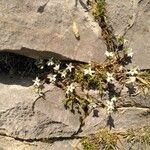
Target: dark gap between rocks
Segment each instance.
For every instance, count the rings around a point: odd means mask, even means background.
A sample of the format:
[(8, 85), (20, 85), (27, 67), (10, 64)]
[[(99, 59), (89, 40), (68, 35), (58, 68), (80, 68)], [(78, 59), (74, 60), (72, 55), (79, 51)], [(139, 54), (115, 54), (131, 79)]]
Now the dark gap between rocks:
[(15, 75), (26, 76), (35, 76), (36, 72), (37, 74), (38, 69), (35, 64), (36, 60), (36, 59), (31, 58), (17, 54), (6, 52), (1, 52), (0, 55), (0, 73), (3, 73), (11, 76)]
[(24, 139), (11, 136), (5, 134), (1, 134), (0, 132), (0, 136), (7, 137), (14, 139), (21, 142), (27, 142), (31, 143), (36, 142), (48, 143), (52, 143), (60, 141), (67, 141), (77, 139), (82, 139), (86, 137), (82, 136), (77, 136), (63, 137), (58, 137), (46, 138), (32, 139)]
[(25, 86), (29, 86), (33, 84), (32, 80), (35, 78), (38, 73), (38, 69), (39, 70), (35, 64), (36, 60), (36, 59), (31, 58), (17, 54), (12, 53), (8, 52), (1, 52), (0, 55), (0, 82), (6, 84), (10, 85), (11, 84), (21, 85)]
[[(40, 69), (37, 67), (36, 63), (38, 59), (34, 59), (37, 58), (39, 58), (35, 56), (40, 56), (41, 59), (45, 62), (47, 62), (49, 58), (53, 58), (52, 57), (56, 60), (58, 60), (63, 64), (72, 62), (73, 63), (80, 64), (84, 64), (84, 62), (82, 62), (63, 57), (62, 55), (51, 52), (40, 52), (38, 53), (37, 51), (25, 48), (22, 48), (21, 50), (21, 54), (17, 54), (20, 52), (14, 50), (14, 53), (12, 53), (8, 50), (1, 52), (0, 53), (0, 81), (1, 83), (10, 85), (12, 84), (26, 86), (31, 86), (33, 83), (32, 79), (33, 80), (38, 76), (42, 74), (47, 74), (45, 73), (49, 72), (48, 68)], [(29, 54), (29, 50), (31, 54), (32, 51), (35, 58), (28, 57), (23, 55), (23, 53)], [(47, 58), (43, 57), (46, 56)]]

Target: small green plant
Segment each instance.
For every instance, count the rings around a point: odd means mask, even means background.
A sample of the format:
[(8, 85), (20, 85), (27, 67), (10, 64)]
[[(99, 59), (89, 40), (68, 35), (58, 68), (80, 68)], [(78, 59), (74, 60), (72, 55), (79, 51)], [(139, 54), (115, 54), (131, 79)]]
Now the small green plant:
[[(81, 115), (81, 123), (80, 130), (84, 123), (84, 119), (93, 111), (101, 107), (106, 108), (109, 117), (115, 111), (117, 111), (116, 104), (122, 97), (122, 89), (128, 88), (128, 92), (131, 96), (135, 95), (137, 91), (143, 92), (146, 96), (150, 88), (150, 71), (142, 71), (138, 66), (134, 66), (129, 69), (126, 66), (132, 62), (133, 53), (132, 49), (123, 45), (127, 42), (123, 37), (115, 38), (117, 44), (115, 44), (112, 32), (109, 29), (105, 21), (105, 0), (99, 0), (95, 1), (93, 0), (90, 5), (92, 6), (92, 13), (94, 17), (99, 23), (102, 28), (103, 32), (103, 36), (106, 42), (107, 47), (107, 51), (105, 53), (106, 59), (103, 63), (91, 62), (87, 63), (67, 62), (60, 61), (53, 58), (51, 58), (48, 60), (39, 60), (35, 63), (40, 70), (46, 70), (41, 72), (34, 82), (34, 90), (40, 97), (45, 95), (43, 91), (45, 84), (54, 84), (61, 88), (65, 91), (65, 98), (63, 101), (65, 108), (70, 110), (73, 114), (77, 112)], [(85, 150), (96, 150), (103, 149), (108, 150), (115, 149), (117, 145), (118, 137), (115, 133), (112, 133), (105, 129), (101, 129), (99, 132), (92, 136), (86, 138), (81, 142)], [(99, 98), (97, 98), (90, 94), (91, 91), (97, 91)], [(136, 89), (134, 91), (131, 89)]]
[(90, 136), (82, 140), (81, 142), (84, 150), (114, 150), (117, 146), (117, 142), (119, 141), (119, 137), (116, 135), (118, 134), (112, 133), (107, 129), (105, 128), (101, 129), (97, 132), (97, 133)]
[(91, 5), (92, 9), (91, 10), (92, 15), (94, 16), (95, 20), (97, 20), (101, 17), (103, 16), (104, 18), (105, 14), (105, 8), (106, 4), (105, 0), (96, 0), (98, 1), (93, 0), (90, 5)]
[[(150, 145), (150, 127), (147, 126), (139, 129), (130, 129), (125, 132), (121, 133), (118, 133), (112, 132), (109, 130), (105, 128), (102, 128), (98, 130), (95, 134), (92, 134), (82, 139), (80, 142), (83, 148), (83, 150), (120, 150), (124, 149), (125, 150), (125, 146), (123, 143), (123, 141), (128, 143), (132, 143), (132, 147), (137, 143)], [(78, 148), (78, 145), (77, 146)]]
[(133, 142), (131, 143), (137, 143), (146, 144), (150, 145), (150, 127), (149, 126), (145, 126), (147, 127), (144, 127), (140, 129), (135, 129), (137, 130), (131, 129), (127, 130), (126, 135), (125, 133), (124, 137), (127, 141), (129, 143)]
[[(141, 72), (138, 67), (133, 67), (127, 70), (126, 65), (131, 62), (129, 61), (133, 55), (132, 49), (124, 48), (123, 51), (110, 52), (106, 51), (105, 54), (107, 58), (102, 64), (94, 63), (96, 62), (91, 62), (87, 64), (67, 63), (60, 62), (56, 60), (51, 59), (47, 61), (40, 61), (36, 63), (40, 70), (46, 69), (46, 71), (41, 73), (41, 75), (34, 80), (34, 88), (36, 92), (40, 96), (44, 94), (43, 91), (45, 83), (54, 84), (60, 87), (66, 91), (66, 98), (64, 101), (65, 107), (69, 109), (73, 112), (77, 111), (82, 114), (89, 112), (95, 107), (99, 107), (104, 106), (110, 115), (115, 109), (115, 104), (121, 97), (121, 90), (125, 87), (129, 88), (133, 87), (137, 88), (145, 93), (150, 89), (150, 73), (145, 71)], [(101, 98), (97, 100), (90, 95), (90, 90), (94, 90), (98, 91)], [(106, 101), (103, 100), (103, 97), (108, 97), (108, 100)], [(120, 87), (120, 91), (115, 89)]]
[(97, 147), (97, 143), (96, 145), (92, 140), (91, 142), (89, 138), (85, 138), (81, 141), (83, 148), (83, 150), (99, 150), (98, 145)]

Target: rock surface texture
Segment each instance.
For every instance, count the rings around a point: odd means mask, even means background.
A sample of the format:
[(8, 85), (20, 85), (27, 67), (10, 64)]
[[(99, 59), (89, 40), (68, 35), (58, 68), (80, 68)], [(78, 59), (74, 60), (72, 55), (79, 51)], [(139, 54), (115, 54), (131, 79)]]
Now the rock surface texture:
[[(133, 97), (125, 96), (117, 105), (118, 111), (112, 114), (112, 118), (108, 117), (107, 111), (102, 108), (90, 113), (90, 115), (83, 120), (85, 124), (82, 128), (82, 132), (76, 134), (79, 130), (81, 125), (79, 113), (72, 113), (64, 107), (63, 101), (65, 94), (63, 90), (51, 84), (46, 86), (45, 91), (45, 99), (41, 98), (37, 98), (32, 90), (33, 78), (24, 78), (20, 76), (6, 75), (0, 72), (0, 150), (72, 150), (79, 142), (81, 137), (93, 133), (98, 129), (102, 127), (110, 126), (114, 132), (120, 132), (125, 131), (130, 128), (140, 128), (144, 126), (150, 126), (150, 97), (145, 98), (142, 94)], [(0, 0), (0, 53), (6, 51), (16, 53), (34, 58), (48, 58), (52, 56), (62, 59), (68, 59), (86, 62), (91, 60), (102, 63), (107, 46), (101, 35), (102, 30), (88, 11), (88, 7), (85, 0), (4, 0)], [(124, 36), (128, 41), (128, 46), (132, 48), (134, 53), (133, 64), (137, 64), (141, 69), (150, 69), (150, 0), (106, 0), (106, 12), (108, 23), (112, 28), (114, 36)], [(76, 38), (72, 27), (74, 22), (79, 31), (80, 38)], [(92, 95), (97, 96), (94, 92)], [(128, 150), (131, 148), (125, 148)]]
[[(93, 133), (98, 129), (107, 125), (111, 126), (113, 130), (117, 132), (121, 132), (126, 130), (130, 128), (137, 128), (150, 125), (150, 116), (149, 118), (150, 110), (150, 105), (146, 102), (150, 100), (143, 97), (136, 97), (134, 101), (138, 103), (139, 98), (141, 103), (137, 105), (137, 106), (131, 103), (133, 100), (127, 97), (125, 102), (118, 104), (119, 108), (117, 112), (112, 115), (112, 121), (110, 124), (109, 120), (108, 115), (105, 109), (99, 109), (96, 111), (91, 113), (85, 120), (85, 124), (80, 134), (73, 136), (78, 130), (80, 125), (79, 114), (73, 114), (68, 110), (66, 110), (62, 102), (65, 95), (63, 91), (57, 87), (52, 85), (48, 85), (45, 90), (47, 91), (45, 99), (38, 99), (37, 102), (31, 85), (33, 80), (29, 78), (27, 79), (23, 79), (19, 77), (13, 78), (1, 74), (0, 77), (0, 98), (1, 96), (0, 105), (0, 134), (3, 138), (0, 141), (0, 147), (9, 150), (13, 142), (15, 143), (14, 147), (16, 150), (31, 149), (40, 149), (43, 145), (43, 149), (59, 150), (63, 145), (64, 149), (70, 150), (74, 143), (78, 143), (80, 137)], [(17, 141), (13, 140), (17, 138)]]
[[(3, 50), (15, 52), (31, 57), (37, 58), (42, 57), (47, 58), (45, 57), (55, 56), (59, 58), (71, 59), (83, 61), (88, 61), (92, 60), (96, 61), (100, 61), (106, 49), (105, 45), (101, 38), (101, 30), (98, 25), (93, 19), (93, 18), (87, 11), (83, 6), (87, 3), (81, 5), (81, 2), (76, 5), (75, 0), (31, 0), (33, 1), (25, 0), (17, 0), (9, 1), (1, 0), (0, 3), (0, 51), (4, 51)], [(76, 22), (77, 27), (81, 38), (77, 40), (73, 32), (73, 22)], [(82, 1), (86, 3), (86, 0)]]
[(108, 19), (110, 24), (114, 30), (114, 34), (117, 36), (125, 36), (125, 37), (128, 41), (127, 45), (133, 49), (134, 55), (133, 59), (133, 63), (137, 65), (142, 69), (149, 69), (150, 65), (150, 58), (149, 60), (150, 54), (150, 5), (150, 1), (148, 0), (128, 0), (124, 1), (116, 0), (106, 0), (107, 5), (106, 7)]

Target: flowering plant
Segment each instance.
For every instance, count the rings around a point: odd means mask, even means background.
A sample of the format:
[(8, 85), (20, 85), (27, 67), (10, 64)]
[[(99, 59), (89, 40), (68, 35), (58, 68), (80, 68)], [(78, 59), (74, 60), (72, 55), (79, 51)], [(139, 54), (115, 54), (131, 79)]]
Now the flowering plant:
[[(129, 91), (132, 87), (139, 90), (148, 91), (150, 88), (150, 77), (149, 73), (144, 71), (140, 71), (139, 67), (133, 67), (129, 70), (126, 66), (130, 63), (130, 60), (133, 53), (130, 48), (125, 48), (121, 51), (110, 52), (106, 51), (106, 60), (101, 64), (95, 62), (91, 62), (84, 64), (75, 63), (71, 62), (69, 63), (61, 62), (52, 58), (47, 61), (46, 62), (41, 60), (37, 63), (39, 68), (43, 70), (43, 67), (48, 67), (49, 71), (46, 77), (42, 81), (37, 77), (34, 81), (34, 87), (36, 92), (41, 95), (44, 83), (49, 82), (50, 84), (54, 84), (62, 88), (66, 93), (66, 99), (63, 101), (66, 107), (70, 109), (73, 113), (77, 108), (79, 113), (83, 113), (86, 111), (91, 112), (93, 109), (104, 106), (110, 115), (116, 108), (115, 102), (121, 99), (121, 91), (125, 86)], [(90, 90), (98, 91), (99, 95), (102, 99), (97, 99), (92, 96), (91, 97)], [(81, 93), (78, 91), (82, 91), (82, 95), (78, 93)], [(119, 88), (121, 90), (115, 90)], [(106, 98), (107, 96), (107, 100), (103, 100)], [(134, 94), (136, 93), (131, 93)], [(40, 63), (40, 67), (39, 66)]]

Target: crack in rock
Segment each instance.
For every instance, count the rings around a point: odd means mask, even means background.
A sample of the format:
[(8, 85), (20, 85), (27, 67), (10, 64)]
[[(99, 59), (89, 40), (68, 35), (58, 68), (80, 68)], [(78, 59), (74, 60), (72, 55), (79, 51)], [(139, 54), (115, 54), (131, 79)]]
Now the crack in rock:
[(39, 111), (36, 111), (33, 115), (33, 112), (31, 106), (30, 108), (31, 104), (18, 103), (16, 107), (10, 109), (0, 113), (0, 131), (1, 133), (5, 133), (15, 138), (26, 139), (38, 139), (42, 138), (65, 137), (71, 137), (75, 131), (75, 130), (71, 128), (67, 125), (62, 122), (51, 120), (48, 116), (44, 114)]

